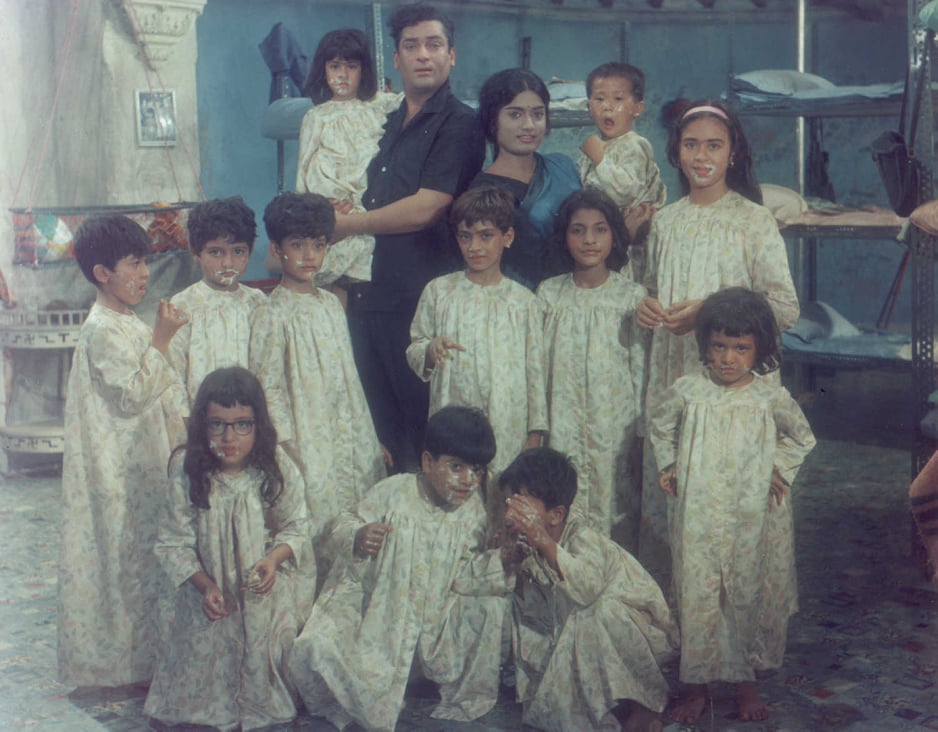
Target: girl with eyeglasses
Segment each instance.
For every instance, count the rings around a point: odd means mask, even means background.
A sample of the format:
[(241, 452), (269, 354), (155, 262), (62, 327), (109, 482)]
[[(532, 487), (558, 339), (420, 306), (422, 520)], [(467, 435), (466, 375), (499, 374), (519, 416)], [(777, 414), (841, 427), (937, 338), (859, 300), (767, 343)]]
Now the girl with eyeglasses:
[(301, 475), (287, 456), (279, 449), (262, 388), (256, 377), (244, 368), (232, 367), (212, 371), (200, 386), (189, 418), (187, 444), (176, 449), (170, 460), (171, 489), (154, 550), (176, 590), (174, 615), (145, 705), (145, 714), (168, 724), (199, 724), (224, 729), (247, 729), (290, 722), (297, 713), (280, 667), (312, 606), (316, 570)]

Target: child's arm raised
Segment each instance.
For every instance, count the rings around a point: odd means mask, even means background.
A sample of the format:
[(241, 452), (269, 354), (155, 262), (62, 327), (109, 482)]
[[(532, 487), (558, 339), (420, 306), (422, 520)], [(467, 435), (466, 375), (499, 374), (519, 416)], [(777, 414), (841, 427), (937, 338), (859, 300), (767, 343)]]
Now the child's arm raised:
[(590, 159), (595, 166), (599, 165), (603, 158), (605, 150), (605, 144), (598, 134), (592, 134), (584, 140), (579, 149)]
[(524, 495), (515, 494), (510, 496), (506, 499), (506, 506), (505, 523), (511, 533), (526, 543), (541, 555), (552, 569), (563, 579), (563, 575), (557, 561), (558, 544), (551, 536), (546, 525), (532, 502)]
[(166, 357), (168, 351), (169, 343), (178, 330), (190, 320), (186, 312), (161, 298), (159, 304), (151, 342), (152, 346)]

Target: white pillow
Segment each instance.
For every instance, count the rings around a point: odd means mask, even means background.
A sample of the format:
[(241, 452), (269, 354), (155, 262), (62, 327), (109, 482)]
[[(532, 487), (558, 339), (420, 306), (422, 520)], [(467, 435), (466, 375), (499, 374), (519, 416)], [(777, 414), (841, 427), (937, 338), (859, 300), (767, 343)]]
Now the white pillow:
[(551, 100), (560, 100), (572, 98), (581, 98), (586, 97), (586, 88), (584, 82), (552, 82), (547, 85)]
[(821, 89), (830, 89), (836, 87), (833, 83), (819, 76), (813, 74), (791, 70), (758, 70), (735, 75), (734, 79), (748, 83), (761, 92), (790, 95), (796, 92)]
[(777, 221), (783, 224), (789, 224), (799, 220), (802, 214), (807, 211), (809, 207), (803, 198), (797, 192), (785, 187), (766, 183), (760, 185), (763, 196), (763, 204), (770, 210)]

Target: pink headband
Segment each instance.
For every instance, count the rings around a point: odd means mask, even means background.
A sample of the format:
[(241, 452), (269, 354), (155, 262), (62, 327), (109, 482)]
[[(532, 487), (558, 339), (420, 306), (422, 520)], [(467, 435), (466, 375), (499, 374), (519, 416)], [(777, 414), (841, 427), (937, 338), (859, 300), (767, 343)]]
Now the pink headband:
[(728, 116), (722, 109), (712, 106), (702, 105), (701, 106), (693, 107), (687, 110), (682, 117), (681, 121), (686, 120), (690, 115), (708, 112), (728, 122)]

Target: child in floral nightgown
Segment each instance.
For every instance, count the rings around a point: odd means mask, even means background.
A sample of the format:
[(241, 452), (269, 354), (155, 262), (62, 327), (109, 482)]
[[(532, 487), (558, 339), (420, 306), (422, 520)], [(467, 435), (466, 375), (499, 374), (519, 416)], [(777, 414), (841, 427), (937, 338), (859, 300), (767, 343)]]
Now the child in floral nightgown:
[(668, 495), (673, 561), (674, 600), (681, 629), (680, 679), (689, 685), (670, 713), (678, 723), (694, 724), (706, 706), (707, 682), (719, 680), (736, 683), (739, 718), (743, 721), (763, 720), (769, 715), (755, 688), (755, 671), (780, 667), (783, 659), (788, 618), (798, 609), (789, 485), (816, 441), (798, 405), (772, 375), (780, 360), (778, 330), (772, 310), (764, 296), (739, 287), (722, 290), (705, 299), (696, 316), (695, 332), (699, 356), (705, 367), (680, 378), (663, 394), (651, 416), (649, 434), (660, 471), (660, 488)]
[(411, 343), (406, 352), (411, 369), (421, 378), (430, 382), (430, 415), (449, 404), (477, 407), (486, 414), (496, 435), (497, 453), (490, 468), (497, 475), (521, 450), (540, 445), (548, 428), (543, 347), (543, 306), (528, 289), (501, 274), (502, 254), (513, 242), (514, 198), (504, 189), (490, 184), (468, 190), (454, 202), (451, 217), (466, 269), (431, 280), (423, 290), (411, 327)]
[(84, 276), (98, 288), (97, 297), (81, 329), (68, 381), (62, 480), (62, 519), (58, 585), (58, 679), (70, 686), (116, 686), (149, 681), (160, 643), (159, 597), (164, 578), (153, 554), (157, 519), (164, 495), (165, 467), (171, 448), (182, 441), (188, 402), (183, 384), (165, 356), (172, 338), (187, 318), (176, 306), (161, 301), (153, 331), (129, 309), (143, 298), (149, 273), (145, 260), (152, 244), (140, 225), (123, 216), (104, 216), (87, 219), (75, 234), (75, 258)]
[[(296, 191), (316, 193), (350, 206), (342, 212), (362, 212), (362, 196), (367, 186), (366, 169), (377, 151), (387, 114), (399, 105), (402, 96), (378, 91), (374, 65), (365, 34), (356, 29), (343, 29), (328, 32), (318, 44), (304, 91), (316, 105), (305, 114), (300, 131)], [(369, 235), (352, 235), (336, 242), (328, 251), (314, 282), (320, 286), (330, 285), (341, 277), (355, 281), (370, 281), (374, 238)]]
[(167, 507), (160, 524), (156, 553), (176, 590), (175, 617), (145, 704), (144, 713), (165, 723), (210, 725), (221, 730), (249, 729), (291, 721), (297, 713), (283, 675), (287, 655), (311, 607), (316, 575), (301, 476), (278, 447), (261, 386), (254, 375), (239, 366), (215, 370), (204, 379), (193, 404), (185, 449), (175, 452), (170, 464), (171, 479)]
[(551, 448), (537, 448), (521, 454), (501, 475), (502, 488), (509, 495), (505, 520), (508, 538), (502, 551), (507, 565), (521, 561), (513, 599), (513, 642), (518, 694), (525, 724), (557, 732), (576, 730), (620, 730), (620, 719), (628, 732), (661, 732), (660, 714), (667, 700), (668, 686), (658, 665), (672, 654), (677, 634), (663, 595), (653, 579), (629, 553), (569, 512), (577, 490), (577, 474), (568, 458)]
[(336, 561), (301, 636), (297, 639), (290, 662), (290, 674), (311, 714), (328, 718), (339, 730), (354, 721), (368, 729), (392, 732), (404, 703), (405, 689), (413, 664), (440, 687), (441, 700), (432, 713), (435, 718), (468, 721), (490, 711), (497, 699), (503, 627), (508, 611), (508, 585), (499, 550), (485, 550), (485, 513), (480, 494), (496, 446), (492, 429), (480, 410), (452, 406), (443, 408), (427, 421), (421, 474), (399, 474), (381, 481), (338, 521), (332, 535)]
[(262, 291), (238, 284), (248, 265), (256, 234), (255, 214), (239, 196), (210, 200), (196, 205), (189, 214), (187, 224), (190, 248), (201, 269), (203, 279), (173, 296), (171, 303), (184, 309), (191, 319), (170, 343), (169, 359), (186, 384), (191, 404), (204, 377), (217, 368), (236, 365), (247, 367), (250, 336), (250, 314), (266, 299)]
[(550, 414), (550, 446), (569, 455), (577, 469), (579, 484), (572, 511), (585, 519), (591, 527), (633, 552), (637, 541), (640, 506), (638, 475), (640, 458), (636, 443), (640, 417), (645, 355), (642, 332), (634, 323), (634, 313), (646, 290), (619, 271), (627, 260), (628, 235), (616, 204), (598, 188), (587, 188), (569, 195), (556, 214), (553, 247), (559, 261), (569, 273), (541, 282), (536, 295), (546, 306), (545, 337), (549, 366), (548, 399)]

